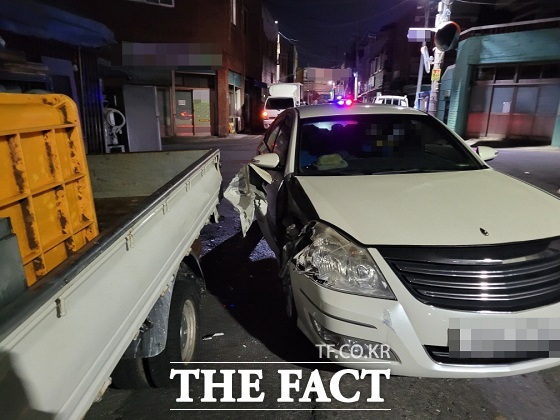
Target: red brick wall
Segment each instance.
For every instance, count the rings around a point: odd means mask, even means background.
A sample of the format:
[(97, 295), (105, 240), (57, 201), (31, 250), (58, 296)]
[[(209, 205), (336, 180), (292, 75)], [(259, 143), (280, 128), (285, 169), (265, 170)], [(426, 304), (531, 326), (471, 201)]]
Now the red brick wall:
[(175, 7), (171, 8), (124, 0), (43, 0), (44, 2), (105, 24), (114, 33), (117, 40), (122, 41), (145, 43), (211, 43), (220, 45), (222, 53), (222, 67), (217, 69), (216, 98), (216, 121), (213, 127), (216, 135), (226, 135), (229, 129), (228, 69), (257, 81), (261, 80), (264, 45), (264, 38), (262, 19), (262, 0), (238, 0), (237, 25), (230, 24), (230, 0), (175, 0)]

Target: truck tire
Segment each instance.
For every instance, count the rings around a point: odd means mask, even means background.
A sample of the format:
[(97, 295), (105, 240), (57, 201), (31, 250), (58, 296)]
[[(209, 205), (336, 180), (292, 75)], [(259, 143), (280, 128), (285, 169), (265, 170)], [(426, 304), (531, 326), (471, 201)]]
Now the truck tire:
[[(178, 377), (173, 380), (170, 379), (170, 372), (172, 368), (180, 369), (185, 367), (192, 361), (196, 360), (200, 345), (201, 338), (200, 325), (200, 279), (186, 264), (182, 263), (177, 275), (172, 296), (169, 317), (166, 346), (163, 352), (156, 356), (144, 359), (149, 383), (155, 387), (170, 387), (179, 385)], [(183, 364), (171, 364), (171, 362), (183, 362)]]
[(136, 358), (134, 359), (121, 359), (111, 374), (111, 380), (112, 378), (111, 386), (118, 389), (136, 389), (149, 388), (150, 385), (146, 376), (143, 360), (142, 358)]

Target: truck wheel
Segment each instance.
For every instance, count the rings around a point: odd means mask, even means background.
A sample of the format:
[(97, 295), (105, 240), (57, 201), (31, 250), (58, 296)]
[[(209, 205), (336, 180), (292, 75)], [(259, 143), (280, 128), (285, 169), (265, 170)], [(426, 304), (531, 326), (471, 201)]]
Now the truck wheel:
[(146, 373), (144, 367), (142, 358), (136, 358), (134, 359), (121, 359), (111, 374), (112, 381), (111, 386), (118, 389), (136, 389), (149, 388), (150, 385), (146, 377)]
[[(170, 372), (172, 368), (183, 368), (196, 359), (201, 340), (200, 325), (200, 306), (199, 280), (192, 270), (185, 264), (181, 264), (174, 287), (169, 316), (166, 346), (163, 352), (156, 356), (145, 359), (145, 363), (150, 383), (155, 387), (168, 387), (178, 385), (178, 379), (170, 380)], [(171, 364), (171, 362), (182, 362), (185, 364)]]

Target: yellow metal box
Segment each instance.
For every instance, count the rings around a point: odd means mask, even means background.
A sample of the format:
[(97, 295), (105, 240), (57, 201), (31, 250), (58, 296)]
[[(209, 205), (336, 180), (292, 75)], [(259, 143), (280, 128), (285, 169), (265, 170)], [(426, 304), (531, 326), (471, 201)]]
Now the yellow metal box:
[(98, 229), (77, 106), (69, 97), (61, 94), (18, 94), (0, 93), (0, 217), (9, 217), (18, 241), (28, 285), (35, 282), (96, 236)]

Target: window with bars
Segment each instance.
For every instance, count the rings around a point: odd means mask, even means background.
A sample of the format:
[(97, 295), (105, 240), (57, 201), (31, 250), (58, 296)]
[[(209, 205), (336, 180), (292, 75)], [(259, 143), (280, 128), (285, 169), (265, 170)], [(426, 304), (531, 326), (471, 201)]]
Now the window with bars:
[(515, 65), (480, 66), (476, 67), (473, 77), (473, 82), (502, 83), (521, 83), (542, 81), (548, 79), (556, 79), (560, 78), (560, 63), (555, 62), (551, 63), (531, 63)]

